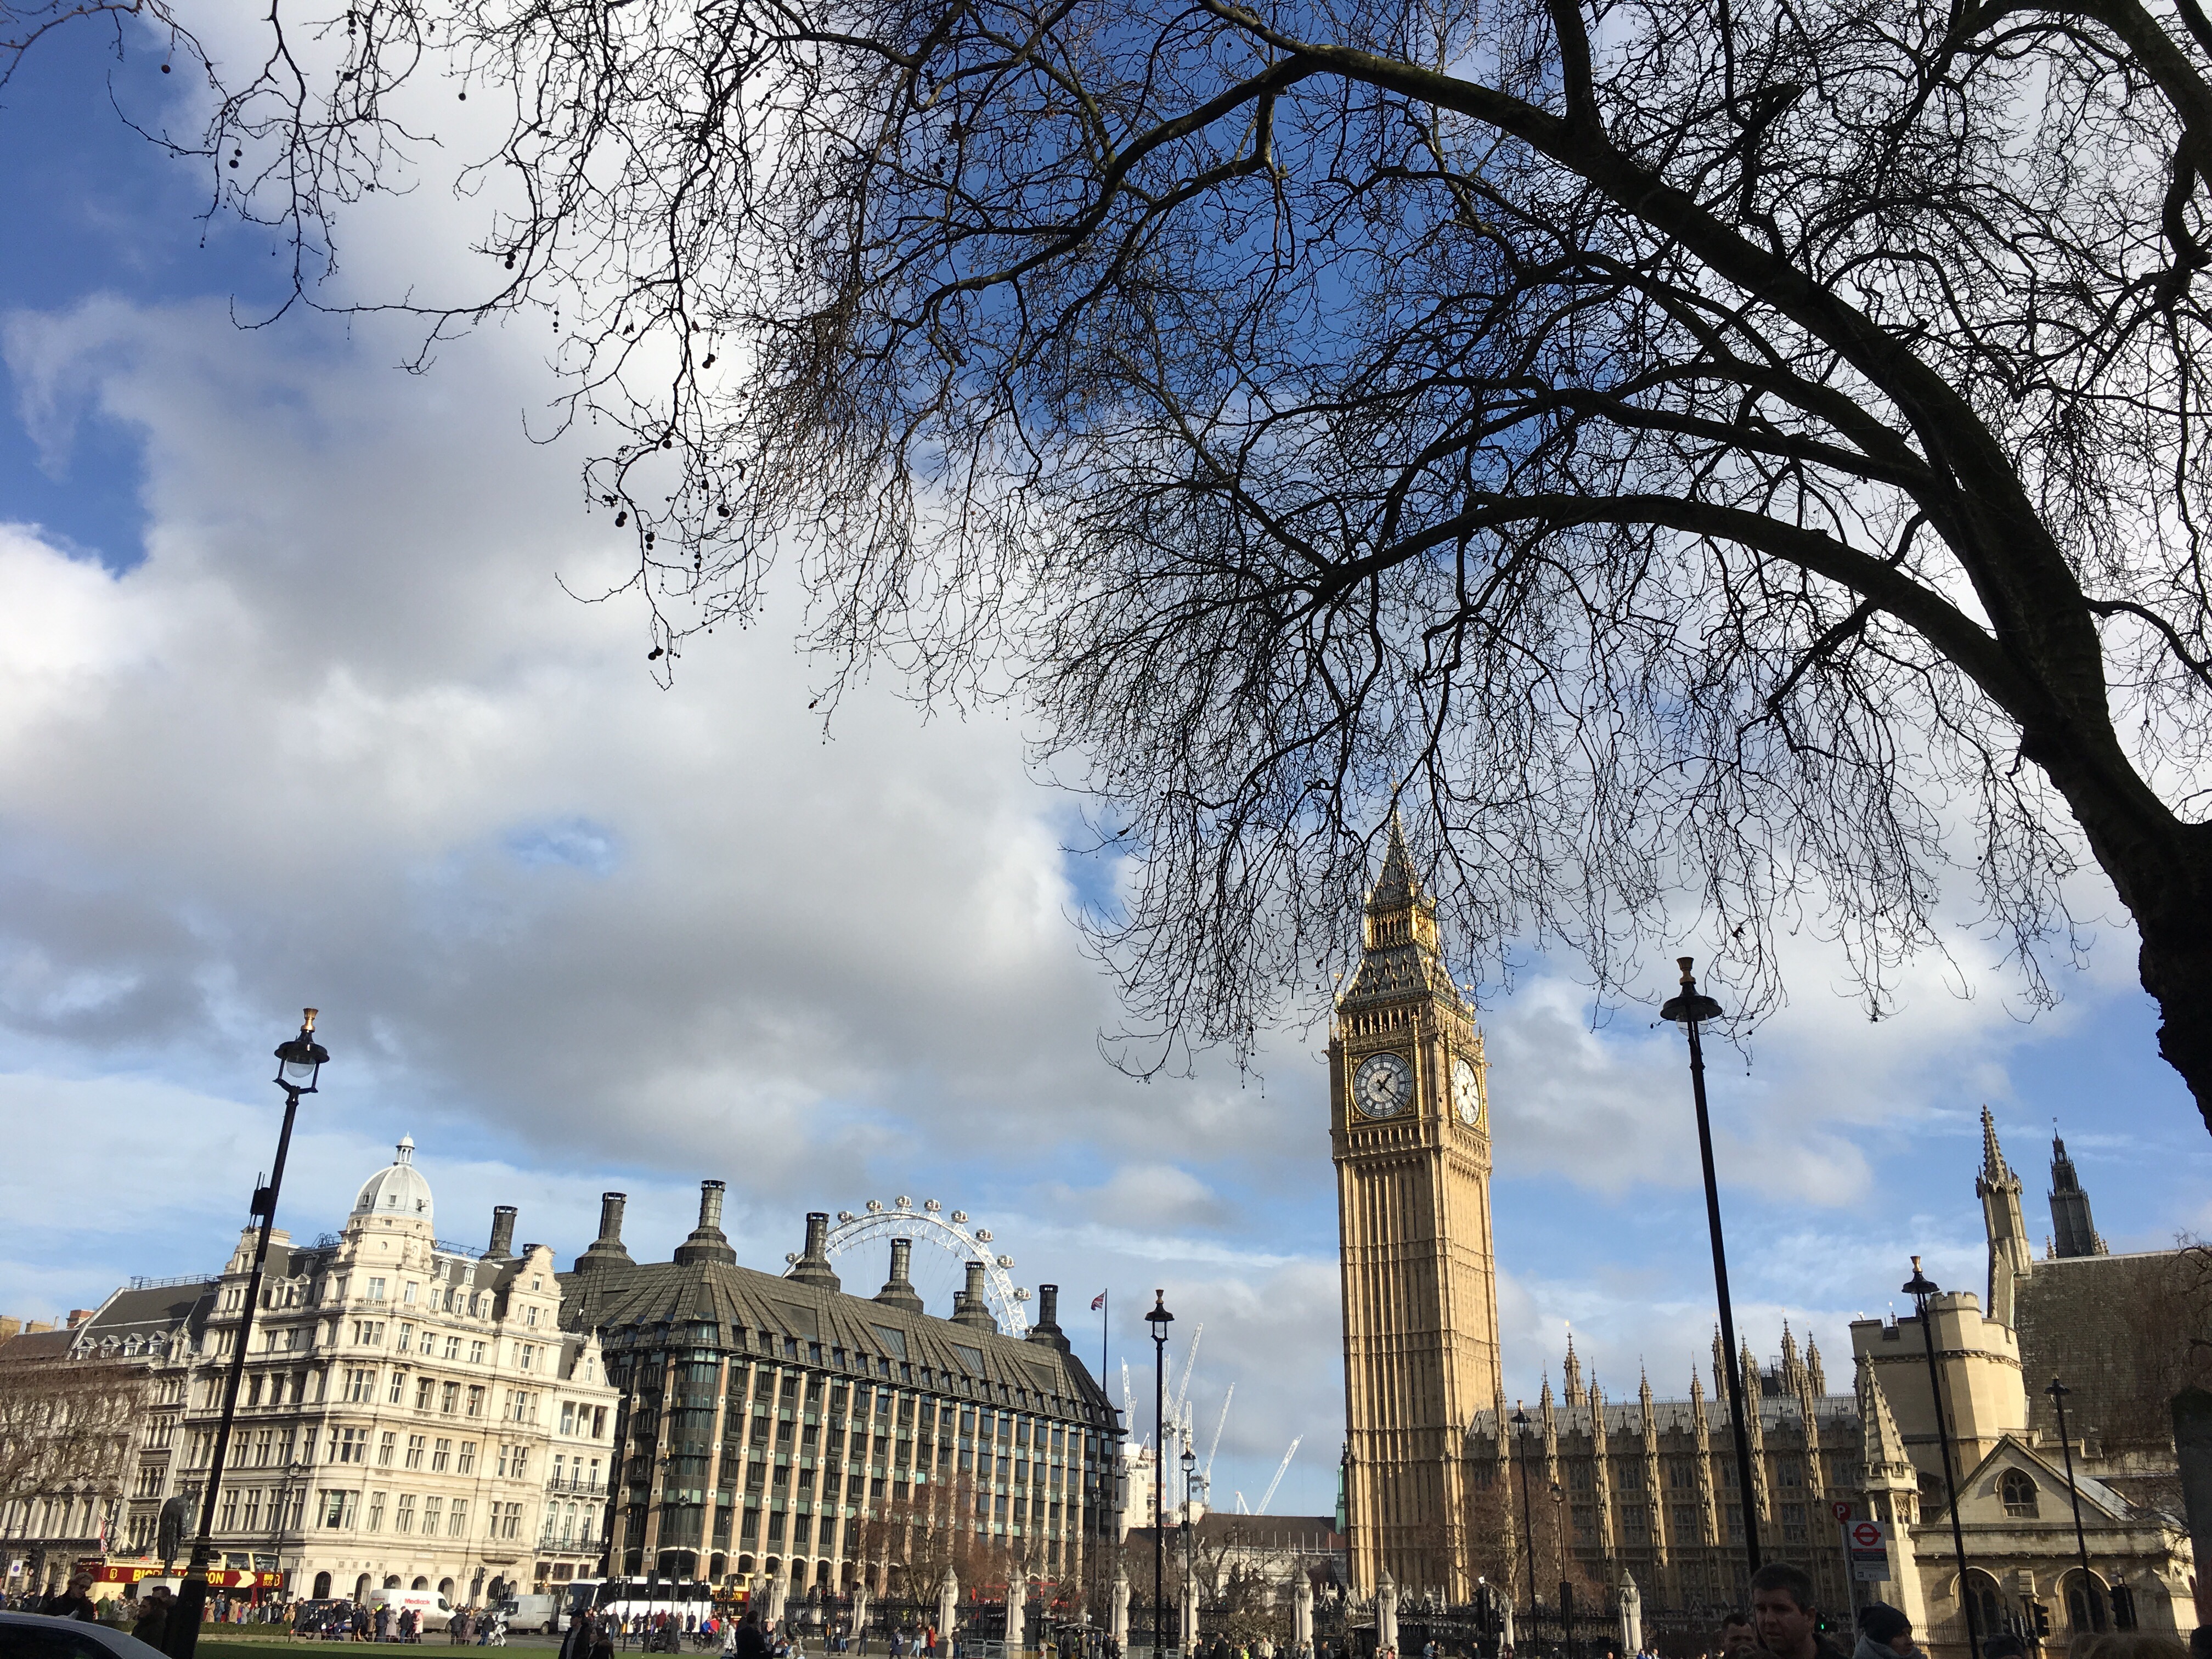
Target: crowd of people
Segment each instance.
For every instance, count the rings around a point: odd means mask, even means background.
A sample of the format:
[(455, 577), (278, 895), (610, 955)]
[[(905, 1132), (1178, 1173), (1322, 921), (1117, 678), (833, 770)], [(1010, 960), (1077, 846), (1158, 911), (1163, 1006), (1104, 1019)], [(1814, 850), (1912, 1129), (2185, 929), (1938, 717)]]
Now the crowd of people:
[[(1841, 1641), (1816, 1607), (1813, 1579), (1794, 1565), (1771, 1563), (1752, 1577), (1750, 1608), (1727, 1615), (1704, 1659), (1924, 1659), (1906, 1614), (1879, 1601), (1856, 1610), (1856, 1629)], [(586, 1613), (569, 1621), (558, 1659), (614, 1659), (617, 1646), (660, 1653), (718, 1650), (724, 1659), (810, 1659), (805, 1632), (789, 1623), (770, 1623), (756, 1611), (738, 1616), (663, 1612), (635, 1616)], [(247, 1615), (289, 1620), (295, 1634), (334, 1641), (422, 1643), (423, 1616), (414, 1608), (337, 1601), (256, 1607), (222, 1596), (210, 1606), (210, 1616), (230, 1621)], [(9, 1598), (9, 1608), (121, 1626), (155, 1648), (162, 1647), (176, 1600), (167, 1584), (152, 1584), (143, 1595), (95, 1601), (91, 1575), (80, 1571), (54, 1594)], [(2171, 1635), (2136, 1631), (2090, 1633), (2044, 1650), (2067, 1659), (2212, 1659), (2212, 1626), (2193, 1631), (2186, 1645)], [(1238, 1643), (1218, 1634), (1189, 1659), (1352, 1659), (1350, 1643), (1281, 1646), (1266, 1637)], [(453, 1613), (445, 1632), (450, 1645), (505, 1645), (507, 1623), (499, 1609), (469, 1607)], [(958, 1639), (942, 1641), (933, 1624), (890, 1633), (888, 1659), (971, 1659)], [(1115, 1644), (1094, 1631), (1062, 1653), (1048, 1640), (1043, 1659), (1121, 1659)], [(2002, 1632), (1984, 1636), (1979, 1659), (2044, 1659), (2021, 1636)], [(836, 1626), (822, 1640), (823, 1659), (850, 1651), (851, 1636)], [(1454, 1659), (1439, 1644), (1428, 1642), (1419, 1659)], [(1401, 1659), (1394, 1647), (1382, 1646), (1372, 1659)], [(1500, 1647), (1497, 1659), (1516, 1659), (1510, 1644)], [(1632, 1659), (1660, 1659), (1648, 1646)]]
[[(1855, 1629), (1847, 1633), (1826, 1630), (1810, 1575), (1787, 1564), (1771, 1564), (1753, 1576), (1751, 1607), (1728, 1613), (1705, 1652), (1704, 1659), (1925, 1659), (1908, 1617), (1895, 1607), (1876, 1601), (1855, 1610)], [(2172, 1635), (2142, 1632), (2094, 1632), (2045, 1645), (2041, 1653), (2071, 1659), (2212, 1659), (2212, 1626), (2192, 1632), (2186, 1645)], [(2010, 1632), (1985, 1633), (1980, 1647), (1981, 1659), (2039, 1659), (2024, 1638)], [(1656, 1650), (1646, 1646), (1633, 1659), (1661, 1659)], [(1445, 1659), (1430, 1644), (1423, 1659)], [(1516, 1659), (1510, 1645), (1500, 1649), (1499, 1659)], [(1376, 1659), (1399, 1659), (1395, 1651), (1379, 1650)]]

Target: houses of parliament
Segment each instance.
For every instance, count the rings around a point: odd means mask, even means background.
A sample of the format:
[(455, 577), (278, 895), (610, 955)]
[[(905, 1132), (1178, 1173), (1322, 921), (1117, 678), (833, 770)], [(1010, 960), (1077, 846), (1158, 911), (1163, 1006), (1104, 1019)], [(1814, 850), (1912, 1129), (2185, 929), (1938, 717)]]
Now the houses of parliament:
[[(1339, 1195), (1346, 1424), (1343, 1469), (1352, 1584), (1468, 1602), (1485, 1576), (1528, 1606), (1530, 1552), (1522, 1536), (1525, 1478), (1540, 1556), (1616, 1595), (1632, 1581), (1645, 1609), (1704, 1618), (1745, 1601), (1744, 1504), (1752, 1504), (1765, 1556), (1807, 1569), (1829, 1609), (1876, 1598), (1902, 1607), (1938, 1659), (1968, 1651), (1965, 1598), (1972, 1597), (1983, 1629), (2194, 1628), (2193, 1565), (2160, 1380), (2175, 1377), (2175, 1297), (2187, 1295), (2184, 1252), (2109, 1253), (2063, 1142), (2053, 1140), (2049, 1201), (2053, 1226), (2039, 1254), (2031, 1245), (2021, 1193), (1986, 1109), (1980, 1165), (1970, 1176), (1989, 1243), (1986, 1286), (1936, 1295), (1929, 1306), (1970, 1569), (1958, 1572), (1923, 1328), (1917, 1316), (1854, 1322), (1844, 1370), (1834, 1379), (1816, 1342), (1784, 1328), (1777, 1361), (1741, 1354), (1755, 1490), (1738, 1489), (1719, 1336), (1712, 1336), (1711, 1389), (1693, 1372), (1686, 1397), (1656, 1398), (1648, 1378), (1610, 1398), (1567, 1344), (1556, 1395), (1547, 1376), (1535, 1402), (1507, 1399), (1501, 1362), (1490, 1193), (1493, 1152), (1482, 1033), (1447, 968), (1435, 908), (1396, 823), (1364, 911), (1362, 963), (1338, 999), (1329, 1047), (1332, 1146)], [(1848, 1563), (1838, 1516), (1885, 1523), (1883, 1562)], [(2047, 1380), (2066, 1378), (2069, 1446), (2062, 1449)], [(2091, 1571), (2085, 1581), (2073, 1522), (2075, 1495)], [(1866, 1286), (1870, 1303), (1890, 1300), (1887, 1284)]]

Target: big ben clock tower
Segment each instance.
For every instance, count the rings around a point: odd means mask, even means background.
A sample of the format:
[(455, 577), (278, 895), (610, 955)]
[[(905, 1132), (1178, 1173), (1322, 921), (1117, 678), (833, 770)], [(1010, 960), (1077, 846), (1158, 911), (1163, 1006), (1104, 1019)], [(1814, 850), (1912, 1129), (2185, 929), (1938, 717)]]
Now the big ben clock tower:
[(1491, 1158), (1482, 1037), (1441, 956), (1434, 902), (1423, 891), (1395, 817), (1383, 867), (1365, 906), (1362, 964), (1337, 1003), (1330, 1051), (1332, 1144), (1339, 1192), (1347, 1428), (1345, 1480), (1353, 1586), (1371, 1593), (1385, 1569), (1401, 1589), (1437, 1591), (1459, 1602), (1473, 1596), (1463, 1442), (1473, 1415), (1496, 1404), (1502, 1392), (1489, 1188)]

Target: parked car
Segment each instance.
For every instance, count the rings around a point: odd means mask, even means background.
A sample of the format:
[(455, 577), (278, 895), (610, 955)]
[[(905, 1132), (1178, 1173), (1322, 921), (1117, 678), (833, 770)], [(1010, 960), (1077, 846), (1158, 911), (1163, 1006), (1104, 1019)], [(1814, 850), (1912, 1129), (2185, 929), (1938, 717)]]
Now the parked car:
[(119, 1629), (79, 1620), (26, 1613), (0, 1612), (0, 1659), (164, 1659), (161, 1650)]

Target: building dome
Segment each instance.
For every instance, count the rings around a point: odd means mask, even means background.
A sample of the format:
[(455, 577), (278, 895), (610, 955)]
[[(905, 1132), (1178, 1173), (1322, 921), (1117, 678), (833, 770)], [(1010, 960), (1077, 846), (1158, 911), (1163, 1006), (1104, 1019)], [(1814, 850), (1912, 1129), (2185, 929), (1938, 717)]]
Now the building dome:
[(415, 1145), (410, 1135), (397, 1144), (393, 1163), (371, 1176), (360, 1189), (349, 1221), (359, 1223), (372, 1215), (421, 1221), (427, 1227), (432, 1221), (432, 1195), (427, 1180), (413, 1164)]

